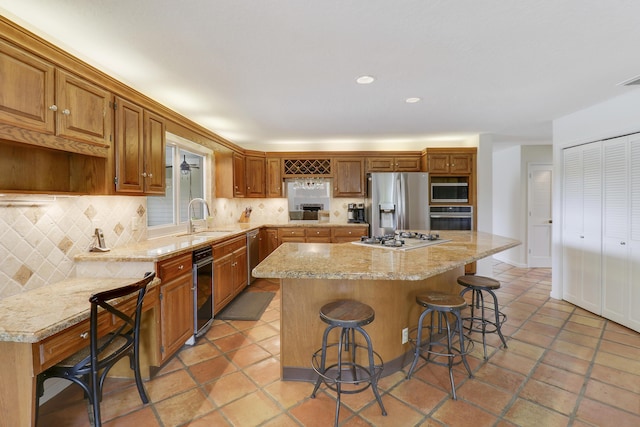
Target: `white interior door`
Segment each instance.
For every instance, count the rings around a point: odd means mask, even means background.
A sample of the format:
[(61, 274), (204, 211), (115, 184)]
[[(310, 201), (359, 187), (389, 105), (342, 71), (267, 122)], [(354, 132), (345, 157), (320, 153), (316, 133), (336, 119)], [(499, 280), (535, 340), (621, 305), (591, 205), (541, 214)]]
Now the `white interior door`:
[(552, 227), (552, 206), (551, 202), (552, 176), (552, 164), (529, 164), (528, 169), (528, 233), (527, 237), (528, 245), (528, 267), (551, 267)]

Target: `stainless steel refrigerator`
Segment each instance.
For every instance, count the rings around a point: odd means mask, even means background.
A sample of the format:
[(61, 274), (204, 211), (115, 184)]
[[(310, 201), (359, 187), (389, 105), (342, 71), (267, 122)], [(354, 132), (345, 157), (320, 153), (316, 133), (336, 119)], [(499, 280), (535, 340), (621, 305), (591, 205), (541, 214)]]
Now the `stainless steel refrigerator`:
[(365, 218), (370, 226), (370, 236), (380, 236), (393, 233), (397, 230), (429, 230), (429, 188), (428, 173), (424, 172), (383, 172), (368, 174), (368, 195), (365, 201)]

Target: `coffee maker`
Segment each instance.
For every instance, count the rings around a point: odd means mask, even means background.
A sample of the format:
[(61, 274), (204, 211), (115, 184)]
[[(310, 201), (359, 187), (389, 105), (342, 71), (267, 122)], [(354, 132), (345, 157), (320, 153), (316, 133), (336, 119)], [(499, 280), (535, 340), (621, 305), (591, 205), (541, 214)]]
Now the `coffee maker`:
[(364, 203), (349, 203), (348, 206), (347, 219), (348, 217), (348, 223), (365, 223), (364, 214)]

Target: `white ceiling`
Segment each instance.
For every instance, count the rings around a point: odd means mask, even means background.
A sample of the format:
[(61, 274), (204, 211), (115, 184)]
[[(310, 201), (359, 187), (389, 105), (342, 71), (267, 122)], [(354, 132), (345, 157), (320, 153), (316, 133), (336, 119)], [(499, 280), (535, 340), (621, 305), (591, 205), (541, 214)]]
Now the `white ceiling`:
[[(189, 118), (244, 148), (269, 151), (320, 150), (418, 150), (427, 146), (469, 144), (480, 133), (492, 133), (496, 142), (551, 143), (551, 120), (636, 88), (617, 85), (640, 74), (640, 2), (633, 0), (455, 0), (97, 0), (0, 0), (0, 13)], [(372, 85), (356, 85), (355, 78), (367, 74), (377, 77)], [(403, 102), (409, 96), (423, 99), (414, 105)]]

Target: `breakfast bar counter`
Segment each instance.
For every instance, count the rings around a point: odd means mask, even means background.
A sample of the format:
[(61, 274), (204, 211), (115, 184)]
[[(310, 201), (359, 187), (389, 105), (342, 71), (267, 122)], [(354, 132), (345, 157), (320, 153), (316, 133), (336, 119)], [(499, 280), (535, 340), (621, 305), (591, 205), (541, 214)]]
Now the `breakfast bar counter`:
[(407, 250), (349, 243), (337, 244), (283, 243), (252, 271), (255, 277), (281, 279), (281, 375), (284, 380), (314, 381), (315, 374), (311, 367), (311, 356), (320, 344), (325, 326), (318, 315), (321, 306), (337, 299), (354, 299), (369, 305), (375, 310), (375, 321), (366, 327), (375, 348), (384, 361), (383, 376), (398, 371), (411, 360), (411, 345), (402, 341), (402, 330), (416, 325), (420, 310), (415, 301), (416, 295), (429, 290), (451, 293), (459, 293), (456, 277), (464, 274), (466, 264), (519, 245), (517, 240), (481, 232), (465, 231), (442, 231), (440, 236), (442, 240), (431, 245)]

